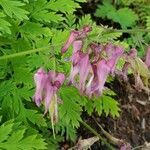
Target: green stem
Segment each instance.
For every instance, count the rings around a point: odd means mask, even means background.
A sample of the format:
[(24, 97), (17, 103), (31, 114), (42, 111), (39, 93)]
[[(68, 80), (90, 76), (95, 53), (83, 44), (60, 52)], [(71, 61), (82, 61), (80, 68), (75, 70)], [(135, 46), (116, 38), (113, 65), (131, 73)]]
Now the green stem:
[(46, 46), (46, 47), (39, 48), (25, 51), (21, 52), (8, 55), (1, 56), (0, 59), (1, 60), (8, 59), (21, 56), (33, 53), (46, 50), (50, 49), (50, 46)]
[(85, 122), (84, 121), (80, 121), (81, 124), (83, 125), (90, 131), (99, 138), (102, 142), (106, 144), (110, 150), (114, 150), (114, 148), (105, 140), (107, 139), (102, 138), (96, 131)]

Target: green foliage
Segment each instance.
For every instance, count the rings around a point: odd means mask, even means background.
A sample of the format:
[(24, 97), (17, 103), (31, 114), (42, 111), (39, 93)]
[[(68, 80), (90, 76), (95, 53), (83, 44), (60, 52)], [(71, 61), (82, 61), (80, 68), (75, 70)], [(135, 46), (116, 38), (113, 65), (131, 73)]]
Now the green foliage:
[(66, 122), (67, 125), (70, 124), (74, 127), (79, 127), (79, 122), (81, 119), (81, 118), (80, 114), (82, 109), (80, 105), (79, 100), (82, 100), (77, 91), (78, 90), (74, 88), (70, 88), (64, 87), (66, 88), (62, 88), (60, 92), (60, 95), (63, 101), (63, 105), (60, 106), (60, 110), (59, 111), (60, 115), (60, 119), (61, 119), (65, 122)]
[(36, 133), (32, 134), (26, 133), (31, 131), (25, 127), (21, 126), (21, 123), (14, 123), (13, 121), (9, 121), (4, 123), (0, 126), (0, 148), (3, 149), (8, 150), (12, 149), (13, 150), (17, 150), (21, 149), (22, 150), (27, 149), (32, 150), (36, 149), (45, 150), (47, 145), (44, 141), (39, 134)]
[(103, 18), (107, 17), (109, 19), (114, 20), (112, 21), (119, 23), (123, 29), (124, 28), (125, 28), (134, 26), (136, 22), (138, 19), (138, 17), (133, 10), (128, 8), (128, 7), (121, 8), (117, 10), (112, 4), (106, 1), (105, 2), (104, 0), (103, 5), (99, 5), (97, 10), (96, 11), (95, 15), (98, 17), (102, 17)]
[[(87, 102), (85, 106), (85, 108), (88, 114), (91, 115), (92, 115), (92, 114), (94, 111), (98, 113), (98, 115), (102, 115), (102, 113), (106, 116), (110, 115), (114, 118), (117, 117), (119, 117), (119, 115), (120, 109), (118, 105), (119, 105), (117, 101), (113, 98), (115, 95), (115, 93), (114, 92), (110, 90), (106, 90), (104, 94), (100, 97), (98, 98), (94, 98), (94, 99)], [(109, 96), (108, 94), (109, 92)]]
[(147, 16), (146, 25), (147, 29), (150, 29), (150, 16)]
[(11, 32), (9, 27), (12, 25), (7, 21), (3, 18), (6, 16), (4, 13), (0, 12), (0, 31), (3, 35), (3, 33), (7, 33), (10, 34)]
[(1, 0), (0, 3), (0, 4), (2, 7), (4, 11), (9, 17), (13, 18), (13, 16), (18, 19), (20, 20), (27, 19), (28, 19), (27, 15), (29, 12), (21, 8), (21, 6), (24, 6), (25, 4), (19, 1), (9, 0)]

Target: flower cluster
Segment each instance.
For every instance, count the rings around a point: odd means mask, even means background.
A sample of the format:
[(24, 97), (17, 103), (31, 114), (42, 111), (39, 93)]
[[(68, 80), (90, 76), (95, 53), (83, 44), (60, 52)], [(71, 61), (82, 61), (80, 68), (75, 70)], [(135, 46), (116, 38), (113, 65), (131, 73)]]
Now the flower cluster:
[(34, 76), (34, 80), (36, 85), (36, 89), (35, 94), (33, 97), (33, 98), (35, 102), (38, 107), (41, 105), (43, 99), (45, 107), (45, 112), (46, 114), (50, 106), (51, 100), (54, 99), (56, 100), (57, 95), (56, 94), (58, 90), (63, 83), (65, 79), (65, 75), (61, 73), (57, 73), (54, 71), (49, 71), (47, 74), (41, 67), (35, 74)]
[[(137, 49), (131, 49), (129, 53), (126, 53), (122, 47), (114, 45), (110, 43), (104, 45), (92, 42), (87, 46), (86, 50), (83, 51), (84, 42), (92, 28), (88, 26), (84, 26), (81, 30), (72, 30), (68, 39), (62, 48), (60, 53), (64, 54), (72, 44), (73, 52), (71, 58), (72, 65), (70, 75), (68, 81), (69, 84), (72, 84), (79, 89), (80, 92), (90, 97), (94, 96), (98, 96), (102, 95), (105, 83), (109, 75), (118, 75), (126, 81), (128, 80), (127, 73), (128, 75), (128, 69), (131, 68), (135, 77), (135, 82), (140, 88), (143, 87), (143, 83), (140, 76), (142, 76), (148, 80), (150, 77), (150, 72), (148, 68), (150, 68), (150, 46), (148, 49), (144, 63), (137, 55)], [(58, 99), (56, 94), (58, 90), (63, 83), (65, 79), (65, 75), (61, 73), (57, 73), (54, 71), (49, 71), (47, 74), (41, 67), (34, 76), (36, 86), (36, 90), (35, 94), (33, 98), (37, 106), (41, 106), (40, 105), (43, 99), (45, 107), (45, 114), (50, 107), (52, 99)], [(121, 56), (125, 62), (121, 70), (116, 69), (116, 66)], [(142, 71), (139, 69), (142, 68)]]
[[(83, 48), (84, 40), (87, 36), (91, 29), (88, 25), (84, 27), (78, 31), (74, 30), (71, 32), (69, 37), (67, 41), (60, 51), (63, 53), (65, 53), (71, 44), (73, 47), (73, 53), (71, 59), (72, 65), (71, 72), (69, 78), (69, 83), (73, 84), (74, 85), (79, 89), (81, 93), (84, 93), (90, 97), (94, 95), (98, 96), (101, 95), (104, 88), (104, 85), (109, 74), (114, 74), (116, 66), (118, 60), (122, 55), (124, 51), (122, 47), (116, 46), (112, 44), (108, 44), (104, 46), (97, 43), (90, 43), (87, 48), (87, 52), (83, 52)], [(77, 75), (79, 75), (79, 82), (77, 82)]]

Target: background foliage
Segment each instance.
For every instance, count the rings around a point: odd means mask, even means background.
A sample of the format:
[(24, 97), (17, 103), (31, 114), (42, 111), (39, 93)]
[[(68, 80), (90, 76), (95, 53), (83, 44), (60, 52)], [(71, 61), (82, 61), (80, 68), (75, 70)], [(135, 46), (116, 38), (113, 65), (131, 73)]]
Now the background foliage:
[[(54, 69), (57, 71), (64, 72), (67, 76), (70, 71), (70, 63), (63, 61), (71, 55), (71, 47), (69, 52), (63, 56), (60, 55), (60, 48), (68, 37), (70, 30), (81, 27), (86, 24), (91, 25), (93, 29), (89, 36), (87, 43), (93, 41), (102, 43), (111, 42), (123, 45), (128, 51), (131, 46), (138, 48), (139, 55), (143, 56), (145, 53), (143, 44), (144, 45), (150, 41), (149, 34), (145, 33), (124, 34), (110, 30), (117, 26), (120, 29), (145, 28), (150, 30), (150, 22), (149, 1), (143, 0), (134, 1), (136, 0), (125, 1), (121, 0), (113, 2), (111, 0), (99, 2), (94, 14), (94, 17), (88, 14), (81, 17), (75, 15), (76, 9), (80, 10), (82, 3), (86, 3), (86, 0), (4, 0), (0, 0), (0, 56), (10, 55), (17, 53), (24, 52), (28, 50), (30, 54), (12, 58), (10, 59), (0, 59), (0, 114), (1, 118), (0, 135), (0, 148), (5, 149), (28, 149), (57, 149), (58, 143), (62, 141), (66, 138), (74, 141), (76, 138), (76, 129), (80, 126), (81, 116), (82, 112), (87, 112), (90, 116), (94, 111), (100, 115), (104, 114), (107, 116), (118, 117), (120, 110), (118, 106), (117, 97), (114, 92), (109, 89), (104, 93), (102, 97), (90, 100), (86, 97), (80, 95), (77, 89), (73, 87), (63, 86), (59, 92), (59, 96), (63, 101), (59, 108), (59, 121), (55, 128), (56, 128), (56, 139), (53, 138), (50, 120), (49, 116), (43, 117), (43, 108), (38, 109), (32, 101), (34, 90), (33, 75), (37, 69), (41, 66), (47, 69)], [(39, 51), (32, 54), (32, 49), (43, 48)], [(93, 18), (95, 18), (97, 24), (103, 24), (103, 26), (97, 26)], [(105, 21), (109, 25), (105, 26)]]

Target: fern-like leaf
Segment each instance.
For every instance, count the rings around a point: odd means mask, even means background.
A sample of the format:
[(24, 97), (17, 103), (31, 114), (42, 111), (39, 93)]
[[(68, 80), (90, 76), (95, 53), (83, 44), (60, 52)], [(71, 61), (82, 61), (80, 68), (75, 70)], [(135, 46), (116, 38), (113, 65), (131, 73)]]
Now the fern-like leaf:
[[(80, 113), (81, 111), (82, 110), (80, 105), (78, 104), (76, 99), (79, 99), (79, 97), (76, 91), (75, 93), (73, 88), (69, 88), (65, 87), (66, 88), (62, 88), (60, 92), (61, 98), (63, 100), (63, 104), (60, 107), (59, 113), (60, 115), (60, 119), (62, 119), (67, 123), (65, 124), (70, 124), (74, 127), (79, 127), (79, 122), (81, 119)], [(73, 96), (72, 94), (73, 92)]]
[(24, 127), (19, 126), (18, 128), (18, 123), (14, 123), (11, 121), (10, 121), (3, 124), (0, 127), (0, 147), (1, 149), (10, 150), (22, 150), (26, 149), (31, 150), (38, 149), (42, 150), (46, 149), (46, 144), (42, 138), (37, 135), (36, 134), (32, 135), (25, 136), (26, 130), (28, 130)]
[(7, 0), (1, 0), (0, 3), (0, 4), (4, 10), (7, 15), (12, 18), (13, 16), (13, 15), (19, 19), (21, 20), (26, 19), (28, 19), (27, 15), (29, 12), (19, 7), (26, 5), (25, 4), (19, 1)]
[(11, 24), (3, 18), (7, 15), (4, 15), (1, 11), (0, 13), (0, 34), (3, 33), (1, 34), (6, 33), (10, 34), (11, 32), (10, 28)]
[(135, 26), (135, 24), (138, 19), (137, 13), (136, 15), (135, 12), (132, 10), (126, 7), (125, 8), (121, 8), (117, 10), (116, 9), (113, 5), (106, 1), (106, 2), (103, 3), (103, 5), (99, 5), (98, 9), (97, 9), (95, 14), (97, 17), (101, 17), (103, 18), (107, 17), (109, 19), (113, 20), (113, 21), (118, 23), (123, 27), (121, 28), (132, 27), (134, 24)]

